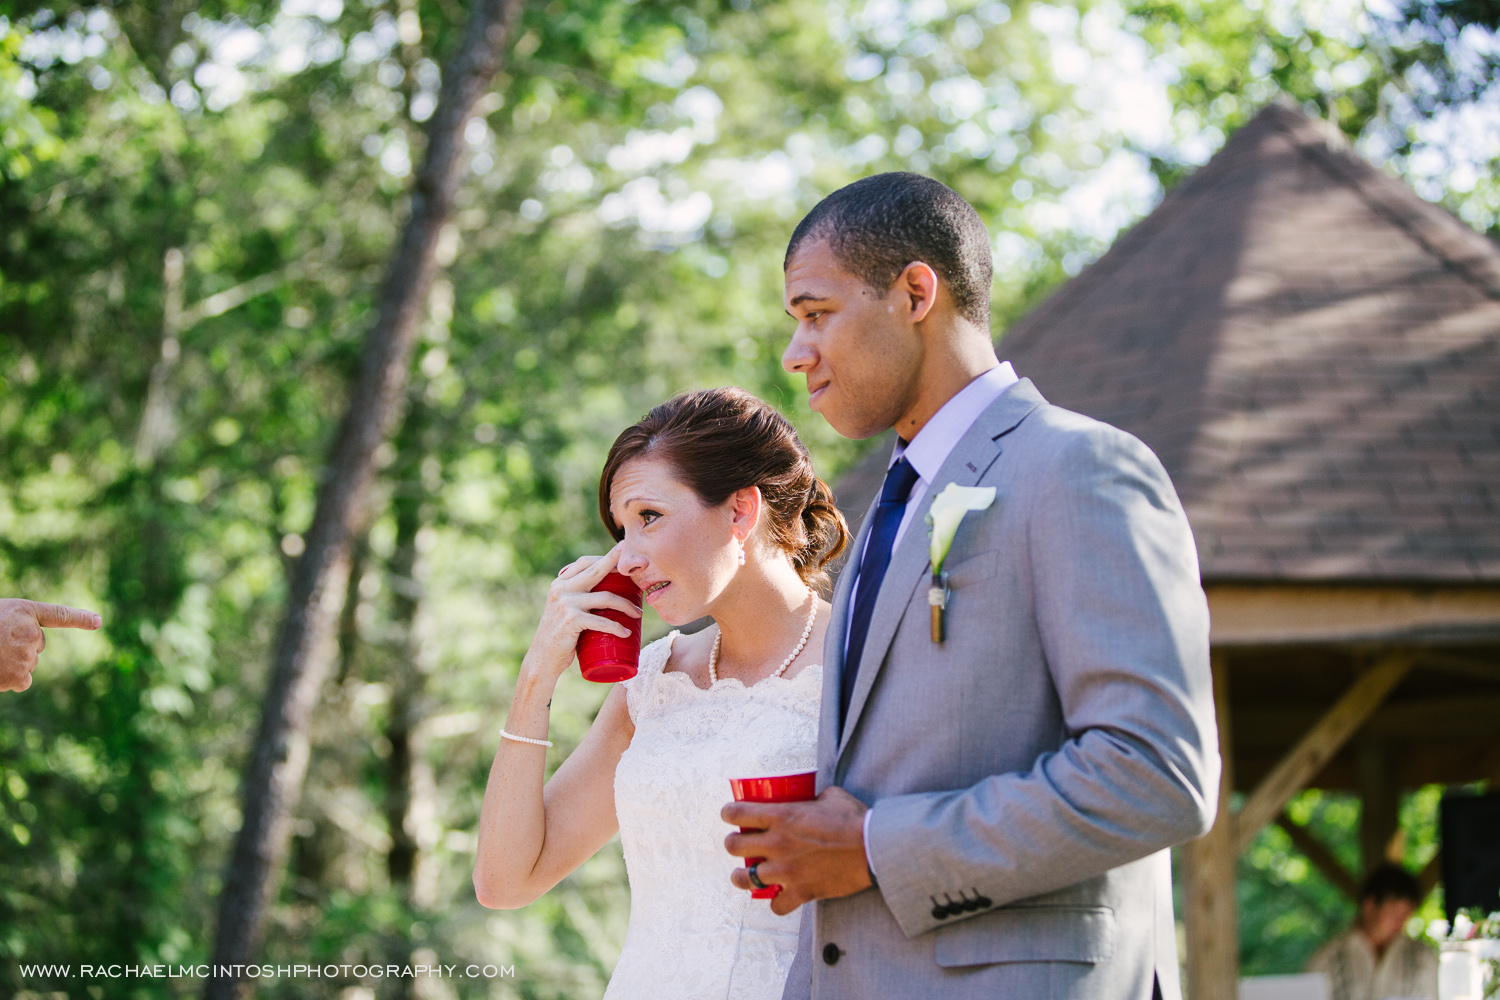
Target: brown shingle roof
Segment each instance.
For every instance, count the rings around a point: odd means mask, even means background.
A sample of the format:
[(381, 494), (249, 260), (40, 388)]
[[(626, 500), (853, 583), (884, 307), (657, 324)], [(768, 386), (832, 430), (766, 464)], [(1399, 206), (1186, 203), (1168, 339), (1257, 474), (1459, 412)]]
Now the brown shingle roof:
[[(999, 350), (1053, 402), (1136, 433), (1160, 455), (1182, 496), (1198, 541), (1204, 580), (1500, 582), (1500, 248), (1364, 161), (1301, 112), (1279, 104), (1268, 107), (1237, 132), (1211, 161), (1172, 191), (1153, 213), (1005, 335)], [(840, 500), (859, 505), (846, 488)]]

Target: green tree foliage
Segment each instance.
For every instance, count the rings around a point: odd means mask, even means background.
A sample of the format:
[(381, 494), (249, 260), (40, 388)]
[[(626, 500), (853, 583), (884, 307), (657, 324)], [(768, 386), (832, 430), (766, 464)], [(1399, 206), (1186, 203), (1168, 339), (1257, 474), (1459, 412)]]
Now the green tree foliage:
[[(1476, 229), (1500, 236), (1500, 142), (1492, 112), (1499, 98), (1495, 31), (1500, 25), (1500, 6), (1490, 0), (1417, 0), (1372, 6), (1328, 0), (1311, 4), (1281, 0), (1139, 0), (1130, 5), (1131, 24), (1173, 64), (1172, 94), (1189, 130), (1206, 129), (1216, 143), (1277, 94), (1288, 98), (1337, 125), (1365, 155), (1402, 173), (1423, 196), (1446, 205)], [(1199, 160), (1170, 155), (1153, 157), (1157, 173), (1169, 184)]]
[[(481, 910), (469, 888), (478, 806), (508, 692), (546, 582), (566, 560), (609, 544), (593, 510), (597, 470), (617, 431), (673, 391), (734, 382), (773, 400), (795, 421), (830, 480), (861, 453), (813, 415), (778, 361), (790, 328), (781, 308), (781, 254), (797, 217), (838, 184), (881, 169), (915, 169), (944, 179), (977, 205), (996, 235), (996, 332), (1098, 252), (1261, 102), (1281, 93), (1335, 115), (1351, 136), (1418, 127), (1392, 119), (1384, 89), (1412, 69), (1386, 65), (1374, 22), (1338, 30), (1248, 5), (849, 0), (555, 0), (527, 5), (503, 74), (467, 135), (471, 164), (424, 324), (402, 427), (386, 451), (372, 522), (350, 585), (286, 879), (265, 948), (271, 963), (484, 962), (516, 966), (515, 980), (427, 982), (420, 996), (597, 996), (619, 950), (629, 904), (618, 849), (608, 848), (535, 905), (509, 914)], [(0, 990), (86, 997), (185, 997), (201, 987), (192, 980), (20, 981), (20, 962), (204, 962), (224, 858), (238, 824), (237, 793), (275, 628), (384, 265), (402, 220), (445, 55), (465, 21), (462, 0), (0, 2), (0, 591), (98, 608), (107, 628), (54, 638), (29, 693), (0, 698)], [(606, 692), (575, 677), (557, 692), (554, 765), (579, 741)], [(1304, 919), (1274, 932), (1290, 945), (1252, 963), (1284, 968), (1305, 939), (1344, 918), (1337, 904), (1310, 888)], [(1247, 928), (1287, 900), (1259, 846), (1248, 857)], [(263, 996), (333, 996), (354, 985), (400, 996), (411, 983), (338, 979), (265, 981)], [(1434, 193), (1462, 205), (1484, 201), (1478, 185)], [(1390, 154), (1399, 167), (1421, 154), (1421, 136)], [(1155, 127), (1128, 113), (1158, 102)]]

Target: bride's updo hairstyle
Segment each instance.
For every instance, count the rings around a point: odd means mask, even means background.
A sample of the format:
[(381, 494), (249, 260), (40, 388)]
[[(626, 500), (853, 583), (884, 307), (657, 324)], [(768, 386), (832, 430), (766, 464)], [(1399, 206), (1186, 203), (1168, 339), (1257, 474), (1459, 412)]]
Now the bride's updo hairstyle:
[(728, 387), (682, 393), (656, 406), (641, 421), (623, 431), (615, 441), (604, 464), (599, 485), (599, 512), (605, 526), (617, 541), (625, 536), (609, 510), (612, 481), (622, 465), (636, 458), (648, 457), (665, 461), (706, 506), (719, 507), (740, 489), (757, 486), (763, 497), (763, 522), (769, 539), (789, 555), (800, 577), (811, 586), (825, 590), (829, 578), (823, 568), (843, 551), (849, 540), (848, 528), (827, 485), (815, 476), (808, 453), (790, 423), (769, 405), (743, 389)]

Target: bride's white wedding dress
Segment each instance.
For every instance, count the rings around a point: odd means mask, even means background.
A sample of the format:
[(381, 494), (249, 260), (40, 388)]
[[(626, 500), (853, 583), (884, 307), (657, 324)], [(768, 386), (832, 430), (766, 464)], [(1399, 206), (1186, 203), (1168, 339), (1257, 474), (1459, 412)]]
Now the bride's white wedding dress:
[(638, 675), (626, 683), (628, 709), (636, 731), (615, 772), (615, 803), (631, 892), (631, 908), (625, 945), (604, 997), (614, 1000), (779, 1000), (796, 949), (801, 911), (776, 917), (766, 900), (754, 900), (730, 883), (730, 871), (742, 861), (725, 852), (723, 839), (733, 828), (720, 819), (720, 809), (732, 797), (728, 779), (814, 768), (821, 687), (821, 667), (809, 664), (791, 678), (769, 678), (747, 688), (737, 679), (722, 679), (705, 691), (681, 671), (664, 672), (677, 631), (641, 650)]

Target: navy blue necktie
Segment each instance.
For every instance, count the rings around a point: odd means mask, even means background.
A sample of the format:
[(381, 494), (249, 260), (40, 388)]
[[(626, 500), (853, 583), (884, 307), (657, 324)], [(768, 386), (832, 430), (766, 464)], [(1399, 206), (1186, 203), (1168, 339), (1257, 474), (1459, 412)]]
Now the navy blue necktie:
[(854, 606), (840, 686), (840, 719), (841, 725), (847, 714), (868, 630), (880, 588), (891, 558), (893, 546), (912, 488), (920, 476), (903, 456), (889, 468), (873, 518), (872, 526), (856, 579), (857, 594)]

